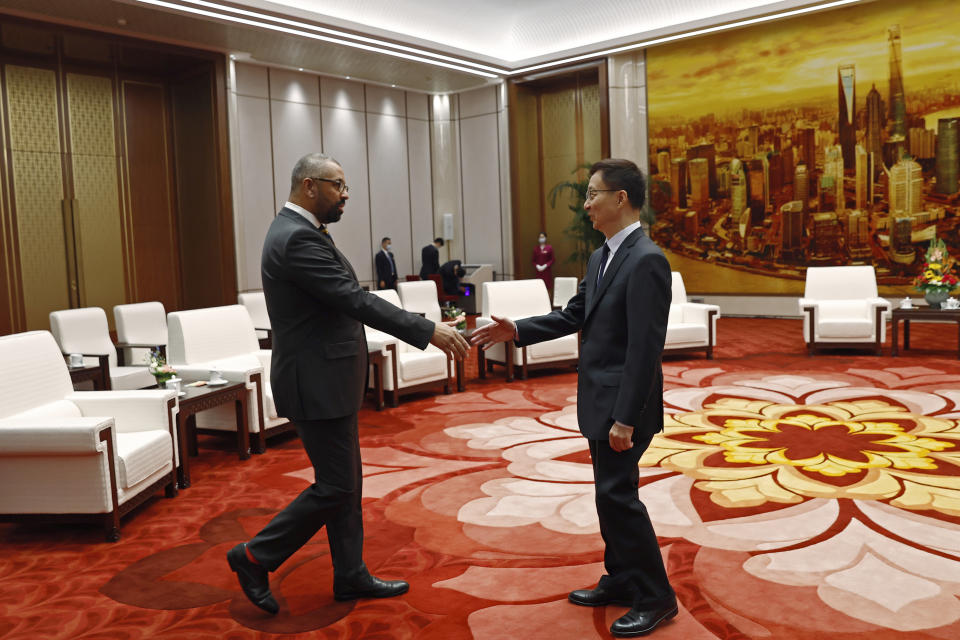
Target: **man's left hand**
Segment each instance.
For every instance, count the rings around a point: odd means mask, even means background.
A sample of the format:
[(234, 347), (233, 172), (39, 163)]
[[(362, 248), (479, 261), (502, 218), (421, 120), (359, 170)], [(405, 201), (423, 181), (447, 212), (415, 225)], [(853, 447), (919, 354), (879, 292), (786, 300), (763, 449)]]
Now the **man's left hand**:
[(632, 439), (634, 428), (615, 421), (609, 432), (609, 444), (614, 451), (620, 452), (628, 450), (634, 445)]

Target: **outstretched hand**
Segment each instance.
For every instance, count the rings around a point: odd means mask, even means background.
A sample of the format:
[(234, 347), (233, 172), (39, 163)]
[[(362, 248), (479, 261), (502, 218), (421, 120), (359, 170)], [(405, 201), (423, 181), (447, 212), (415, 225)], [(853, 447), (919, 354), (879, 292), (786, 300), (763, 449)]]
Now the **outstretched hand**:
[(429, 342), (457, 360), (461, 360), (465, 358), (470, 347), (469, 343), (466, 340), (456, 329), (442, 322), (435, 323), (434, 333)]
[(471, 342), (474, 346), (480, 344), (485, 351), (495, 344), (510, 341), (514, 339), (516, 334), (516, 325), (512, 320), (492, 315), (493, 324), (486, 325), (482, 327), (475, 329), (471, 338)]

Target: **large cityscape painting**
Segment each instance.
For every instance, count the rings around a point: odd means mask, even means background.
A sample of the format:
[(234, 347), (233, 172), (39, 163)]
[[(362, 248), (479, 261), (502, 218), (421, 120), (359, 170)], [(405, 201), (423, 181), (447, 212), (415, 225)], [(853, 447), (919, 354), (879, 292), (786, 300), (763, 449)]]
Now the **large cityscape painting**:
[(682, 272), (690, 293), (747, 294), (802, 294), (806, 266), (873, 264), (883, 295), (921, 295), (910, 288), (931, 238), (943, 238), (952, 256), (960, 257), (958, 128), (960, 124), (960, 35), (956, 0), (932, 0), (908, 3), (885, 0), (653, 48), (647, 52), (651, 201), (658, 218), (651, 228), (654, 239), (666, 250), (674, 269)]

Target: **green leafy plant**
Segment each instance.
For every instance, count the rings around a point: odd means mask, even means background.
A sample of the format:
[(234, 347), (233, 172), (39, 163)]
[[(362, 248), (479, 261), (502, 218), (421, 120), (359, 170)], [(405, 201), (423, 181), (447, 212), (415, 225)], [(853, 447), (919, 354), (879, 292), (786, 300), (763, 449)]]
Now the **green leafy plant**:
[(569, 198), (568, 207), (573, 215), (569, 226), (565, 228), (565, 233), (576, 241), (576, 248), (566, 260), (570, 263), (579, 263), (581, 274), (585, 271), (586, 262), (589, 257), (604, 241), (604, 237), (602, 233), (594, 229), (592, 223), (584, 206), (589, 180), (589, 169), (593, 163), (585, 163), (578, 166), (573, 173), (574, 179), (563, 181), (553, 186), (548, 195), (551, 207), (556, 207), (557, 200), (560, 195), (569, 192)]

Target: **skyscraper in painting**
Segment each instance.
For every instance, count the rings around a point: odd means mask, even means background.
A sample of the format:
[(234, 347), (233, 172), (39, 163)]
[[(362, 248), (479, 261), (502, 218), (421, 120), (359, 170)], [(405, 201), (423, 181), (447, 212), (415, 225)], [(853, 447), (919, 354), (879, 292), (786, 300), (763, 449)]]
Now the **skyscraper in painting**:
[(874, 163), (877, 163), (882, 157), (882, 132), (885, 126), (885, 120), (882, 99), (874, 84), (868, 93), (866, 100), (866, 126), (865, 143), (866, 153), (874, 155)]
[(855, 161), (856, 130), (855, 115), (856, 104), (855, 95), (855, 65), (848, 64), (838, 66), (838, 132), (839, 144), (842, 150), (843, 166), (848, 169), (853, 169)]
[(906, 125), (906, 110), (901, 57), (901, 35), (900, 24), (888, 27), (889, 57), (889, 99), (888, 106), (889, 110), (890, 132), (891, 136), (901, 136), (906, 137), (907, 132)]
[(960, 141), (960, 118), (943, 118), (938, 120), (938, 129), (936, 153), (936, 183), (935, 188), (936, 192), (948, 195), (956, 193), (959, 187), (958, 182), (958, 160)]
[(920, 211), (923, 205), (922, 196), (923, 183), (921, 166), (916, 162), (908, 157), (897, 163), (890, 171), (890, 210), (891, 216), (909, 216)]

